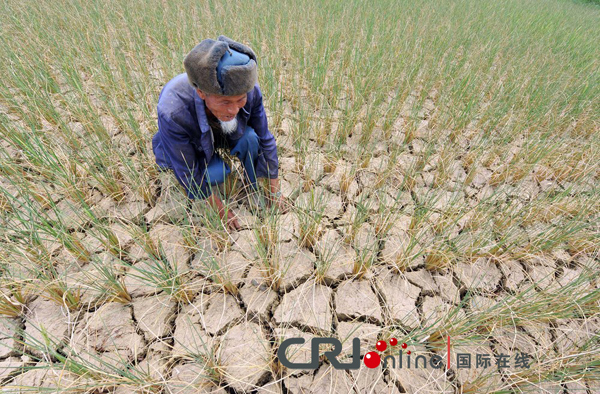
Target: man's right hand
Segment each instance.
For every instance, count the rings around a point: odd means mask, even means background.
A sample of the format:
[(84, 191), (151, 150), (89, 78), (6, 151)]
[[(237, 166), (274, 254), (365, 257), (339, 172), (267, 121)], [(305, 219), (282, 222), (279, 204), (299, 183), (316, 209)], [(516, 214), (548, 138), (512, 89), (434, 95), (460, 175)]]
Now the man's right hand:
[(227, 228), (231, 231), (237, 231), (241, 229), (241, 227), (234, 212), (230, 209), (226, 209), (220, 198), (214, 193), (207, 199), (208, 204), (217, 211), (223, 223), (227, 222)]
[(234, 231), (239, 231), (241, 228), (236, 216), (233, 211), (234, 210), (229, 209), (227, 213), (227, 225), (229, 230)]

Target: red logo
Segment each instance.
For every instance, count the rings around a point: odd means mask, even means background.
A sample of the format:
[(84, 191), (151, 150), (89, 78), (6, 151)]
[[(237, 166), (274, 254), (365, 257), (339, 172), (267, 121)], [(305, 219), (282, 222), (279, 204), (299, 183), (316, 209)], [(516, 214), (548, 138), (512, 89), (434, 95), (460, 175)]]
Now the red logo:
[[(364, 364), (369, 368), (377, 368), (381, 363), (381, 357), (378, 352), (373, 351), (366, 354), (363, 359)], [(376, 344), (376, 348), (380, 353), (386, 350), (388, 345), (386, 341), (378, 341)], [(389, 341), (390, 346), (394, 347), (398, 345), (398, 340), (395, 338), (391, 338)], [(401, 349), (407, 349), (407, 344), (402, 342)], [(410, 355), (412, 351), (408, 351), (406, 354)]]

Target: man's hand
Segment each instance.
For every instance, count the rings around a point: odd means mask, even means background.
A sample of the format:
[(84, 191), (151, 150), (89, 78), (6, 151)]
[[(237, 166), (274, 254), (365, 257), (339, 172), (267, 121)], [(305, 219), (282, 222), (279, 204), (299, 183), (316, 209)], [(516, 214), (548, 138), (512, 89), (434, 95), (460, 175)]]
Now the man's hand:
[(213, 193), (207, 200), (208, 204), (217, 211), (223, 223), (227, 222), (227, 228), (232, 231), (237, 231), (241, 229), (241, 227), (232, 209), (226, 209), (221, 200), (217, 195)]
[(267, 199), (268, 207), (270, 208), (274, 206), (278, 209), (280, 213), (284, 214), (290, 211), (290, 204), (288, 199), (281, 195), (279, 196), (272, 196)]
[(269, 179), (269, 189), (270, 193), (267, 199), (269, 208), (275, 206), (283, 214), (287, 213), (290, 209), (291, 205), (288, 199), (283, 196), (280, 191), (279, 179)]
[(233, 231), (237, 231), (241, 230), (241, 227), (238, 221), (236, 216), (233, 211), (233, 210), (229, 209), (227, 212), (227, 226), (229, 230)]

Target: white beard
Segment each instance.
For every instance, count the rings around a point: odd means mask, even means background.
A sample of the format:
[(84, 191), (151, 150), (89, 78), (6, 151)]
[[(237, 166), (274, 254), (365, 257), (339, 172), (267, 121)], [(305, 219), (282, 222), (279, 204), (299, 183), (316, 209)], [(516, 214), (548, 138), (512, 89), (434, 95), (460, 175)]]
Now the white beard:
[(222, 130), (225, 135), (229, 135), (232, 134), (237, 131), (237, 127), (238, 123), (237, 118), (235, 118), (230, 121), (224, 122), (219, 120), (221, 127)]

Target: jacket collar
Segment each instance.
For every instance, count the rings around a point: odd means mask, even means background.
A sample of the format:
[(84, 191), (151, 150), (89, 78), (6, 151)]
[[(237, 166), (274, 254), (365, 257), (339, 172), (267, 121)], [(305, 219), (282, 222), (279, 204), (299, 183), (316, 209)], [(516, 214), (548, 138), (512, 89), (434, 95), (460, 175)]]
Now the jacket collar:
[(209, 126), (205, 110), (205, 104), (198, 94), (194, 90), (194, 94), (195, 108), (198, 122), (200, 129), (203, 134), (211, 130)]

